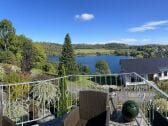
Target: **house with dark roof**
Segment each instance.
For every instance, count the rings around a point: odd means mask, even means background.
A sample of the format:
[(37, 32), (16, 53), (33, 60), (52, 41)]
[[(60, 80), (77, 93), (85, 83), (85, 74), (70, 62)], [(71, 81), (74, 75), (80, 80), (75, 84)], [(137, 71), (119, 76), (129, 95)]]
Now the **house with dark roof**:
[[(160, 80), (168, 80), (168, 58), (143, 58), (141, 59), (121, 59), (120, 61), (121, 69), (121, 73), (129, 73), (134, 72), (142, 76), (147, 80), (151, 81)], [(126, 77), (126, 84), (132, 84), (130, 83), (132, 79), (128, 79), (128, 77)]]

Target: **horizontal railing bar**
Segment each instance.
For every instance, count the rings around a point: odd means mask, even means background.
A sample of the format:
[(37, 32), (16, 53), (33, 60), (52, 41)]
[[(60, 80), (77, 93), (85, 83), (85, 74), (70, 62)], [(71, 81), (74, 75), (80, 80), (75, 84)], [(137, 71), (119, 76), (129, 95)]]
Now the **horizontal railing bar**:
[(167, 98), (168, 98), (168, 94), (167, 94), (160, 89), (155, 85), (153, 83), (155, 82), (151, 83), (153, 82), (150, 82), (142, 77), (138, 74), (134, 72), (134, 74), (142, 79), (146, 82), (148, 83), (146, 84), (150, 84), (148, 85), (152, 87), (161, 94), (165, 96)]
[(89, 76), (87, 77), (101, 76), (115, 76), (124, 75), (133, 74), (131, 73), (122, 73), (120, 74), (108, 74), (94, 75), (69, 75), (61, 77), (54, 78), (45, 80), (38, 81), (26, 82), (18, 83), (4, 84), (3, 85), (1, 84), (0, 86), (7, 86), (11, 85), (10, 86), (14, 85), (18, 85), (21, 84), (19, 85), (30, 84), (34, 84), (42, 82), (45, 82), (52, 81), (64, 78), (73, 77), (73, 76), (76, 77), (83, 77), (81, 76), (85, 77)]
[(44, 118), (45, 117), (39, 117), (41, 118), (37, 118), (32, 120), (20, 122), (16, 123), (16, 125), (19, 125), (28, 123), (40, 120)]
[(61, 77), (54, 78), (45, 80), (38, 81), (28, 82), (16, 83), (12, 84), (8, 84), (0, 85), (0, 87), (5, 87), (11, 85), (9, 86), (15, 85), (19, 85), (34, 84), (38, 84), (38, 83), (51, 81), (58, 80), (64, 78), (73, 77), (71, 76), (78, 77), (90, 77), (105, 76), (118, 76), (127, 75), (134, 74), (140, 78), (147, 83), (147, 85), (151, 86), (152, 87), (161, 94), (165, 96), (167, 98), (168, 98), (168, 94), (167, 94), (161, 90), (156, 86), (152, 83), (147, 80), (138, 74), (134, 72), (130, 72), (132, 73), (122, 73), (116, 74), (118, 73), (114, 74), (107, 74), (93, 75), (69, 75)]

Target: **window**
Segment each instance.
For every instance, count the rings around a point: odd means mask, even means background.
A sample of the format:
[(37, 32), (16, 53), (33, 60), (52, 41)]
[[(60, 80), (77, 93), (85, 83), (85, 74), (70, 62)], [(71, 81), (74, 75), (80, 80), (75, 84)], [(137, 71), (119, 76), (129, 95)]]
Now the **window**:
[(148, 79), (149, 81), (153, 81), (154, 77), (153, 79), (153, 74), (148, 74)]
[(163, 75), (160, 73), (158, 73), (158, 76), (161, 77)]
[(167, 76), (167, 71), (165, 71), (164, 74), (164, 76)]

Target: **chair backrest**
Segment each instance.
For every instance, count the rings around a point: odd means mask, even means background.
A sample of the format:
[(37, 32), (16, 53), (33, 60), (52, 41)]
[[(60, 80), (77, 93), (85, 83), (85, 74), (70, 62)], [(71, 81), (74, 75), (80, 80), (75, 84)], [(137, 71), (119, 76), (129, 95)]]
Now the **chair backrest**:
[(3, 116), (2, 121), (2, 126), (16, 126), (14, 122), (7, 117), (5, 116)]
[(79, 108), (80, 118), (83, 119), (88, 120), (106, 111), (106, 107), (108, 102), (108, 93), (101, 92), (99, 91), (87, 90), (85, 91), (80, 91), (79, 94)]
[(161, 114), (157, 111), (154, 111), (154, 119), (152, 123), (154, 124), (151, 126), (168, 126), (168, 119)]

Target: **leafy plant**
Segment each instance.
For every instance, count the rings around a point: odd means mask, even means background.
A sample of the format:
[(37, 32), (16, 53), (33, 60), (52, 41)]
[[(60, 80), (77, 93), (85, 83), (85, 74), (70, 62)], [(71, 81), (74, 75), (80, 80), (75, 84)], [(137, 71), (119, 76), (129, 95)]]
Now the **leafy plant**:
[(28, 74), (23, 74), (19, 72), (11, 72), (7, 74), (4, 76), (4, 81), (6, 84), (17, 83), (26, 82), (30, 80), (30, 79)]
[(158, 84), (158, 86), (159, 88), (167, 93), (168, 93), (168, 81), (166, 80), (162, 81), (161, 80)]
[(34, 100), (37, 100), (38, 102), (38, 106), (43, 106), (45, 104), (50, 105), (51, 102), (52, 104), (55, 103), (58, 97), (58, 87), (50, 82), (46, 82), (44, 81), (42, 82), (41, 82), (37, 84), (34, 85), (30, 93), (31, 94), (33, 95)]
[(4, 115), (8, 116), (9, 118), (10, 116), (10, 120), (11, 119), (15, 122), (22, 121), (22, 118), (24, 121), (24, 119), (28, 113), (24, 107), (24, 105), (23, 107), (21, 101), (14, 101), (12, 102), (7, 102), (4, 107)]
[(14, 54), (12, 54), (14, 53), (8, 50), (6, 51), (1, 51), (0, 54), (0, 62), (5, 63), (11, 64), (15, 64), (16, 63), (15, 60), (16, 58)]
[(164, 113), (168, 113), (168, 101), (166, 99), (162, 98), (154, 100), (154, 105), (156, 108), (157, 109), (162, 112)]
[[(24, 98), (25, 95), (27, 95), (30, 89), (30, 86), (27, 84), (16, 84), (15, 83), (25, 82), (29, 81), (29, 77), (30, 76), (26, 75), (16, 72), (12, 72), (8, 74), (7, 73), (4, 77), (4, 80), (2, 80), (6, 83), (4, 84), (9, 84), (8, 86), (6, 86), (5, 90), (8, 94), (11, 101), (12, 100), (14, 101), (21, 98)], [(15, 85), (11, 85), (11, 87), (10, 84), (14, 84), (15, 84)]]

